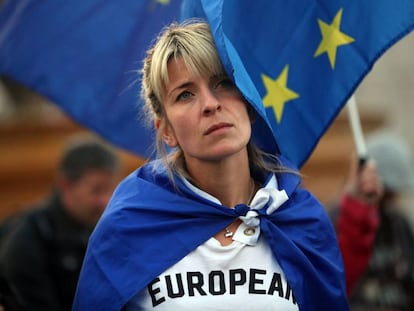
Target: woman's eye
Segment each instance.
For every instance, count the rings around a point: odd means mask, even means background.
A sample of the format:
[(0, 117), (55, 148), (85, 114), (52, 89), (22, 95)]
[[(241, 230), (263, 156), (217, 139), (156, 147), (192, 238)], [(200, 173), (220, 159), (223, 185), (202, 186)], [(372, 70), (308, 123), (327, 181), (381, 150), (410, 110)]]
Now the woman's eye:
[(222, 79), (217, 83), (217, 87), (228, 88), (234, 88), (235, 86), (232, 80), (231, 80), (227, 78), (223, 79)]
[(184, 91), (182, 92), (177, 96), (176, 101), (179, 101), (188, 99), (192, 95), (191, 92), (188, 91)]

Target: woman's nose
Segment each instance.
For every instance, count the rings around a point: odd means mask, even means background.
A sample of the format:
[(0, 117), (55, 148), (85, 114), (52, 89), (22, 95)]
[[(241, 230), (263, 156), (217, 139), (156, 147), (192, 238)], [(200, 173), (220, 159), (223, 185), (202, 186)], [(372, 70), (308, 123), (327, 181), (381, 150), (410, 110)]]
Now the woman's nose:
[(202, 110), (203, 108), (203, 114), (207, 115), (212, 114), (221, 109), (221, 105), (220, 101), (214, 94), (214, 93), (209, 90), (204, 92), (203, 93), (203, 105)]

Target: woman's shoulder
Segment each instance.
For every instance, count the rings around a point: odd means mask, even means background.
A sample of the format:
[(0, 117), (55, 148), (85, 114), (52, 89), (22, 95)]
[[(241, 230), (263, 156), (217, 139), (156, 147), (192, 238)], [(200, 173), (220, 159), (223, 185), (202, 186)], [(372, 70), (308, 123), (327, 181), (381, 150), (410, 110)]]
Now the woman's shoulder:
[(118, 214), (123, 212), (124, 209), (129, 210), (133, 207), (137, 207), (154, 200), (160, 196), (165, 195), (165, 192), (171, 192), (172, 187), (169, 177), (165, 170), (163, 170), (158, 161), (152, 161), (145, 164), (132, 172), (121, 181), (116, 188), (104, 213), (106, 217), (109, 214)]
[(146, 183), (160, 184), (160, 180), (167, 180), (168, 178), (166, 171), (164, 168), (165, 166), (157, 160), (153, 160), (146, 163), (141, 166), (130, 173), (120, 182), (115, 190), (114, 195), (119, 194), (119, 192), (127, 191), (129, 192), (139, 186)]

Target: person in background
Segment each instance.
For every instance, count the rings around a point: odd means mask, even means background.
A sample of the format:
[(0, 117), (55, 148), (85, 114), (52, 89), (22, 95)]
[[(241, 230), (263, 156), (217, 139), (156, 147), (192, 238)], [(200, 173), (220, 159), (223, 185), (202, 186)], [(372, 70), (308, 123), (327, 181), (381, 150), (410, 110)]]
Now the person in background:
[[(255, 122), (263, 121), (224, 70), (208, 25), (200, 21), (187, 21), (181, 24), (175, 23), (164, 29), (153, 48), (149, 50), (143, 66), (143, 93), (151, 120), (157, 130), (158, 158), (144, 165), (121, 182), (91, 237), (80, 277), (73, 310), (217, 310), (348, 310), (342, 261), (333, 226), (322, 205), (306, 190), (301, 187), (301, 177), (282, 155), (266, 153), (256, 145), (260, 139), (252, 126)], [(274, 138), (268, 138), (267, 145), (274, 143)]]
[(13, 226), (2, 240), (0, 259), (0, 273), (25, 310), (60, 311), (71, 310), (72, 303), (81, 266), (90, 234), (105, 208), (112, 193), (120, 178), (120, 161), (115, 151), (107, 145), (94, 138), (77, 136), (69, 141), (68, 145), (61, 158), (53, 191), (48, 199), (43, 203), (30, 209), (12, 219)]
[(352, 310), (391, 310), (395, 311), (414, 310), (414, 240), (411, 226), (404, 214), (403, 202), (407, 202), (407, 196), (412, 196), (414, 188), (414, 174), (409, 149), (405, 142), (398, 136), (389, 132), (381, 131), (370, 135), (367, 139), (367, 148), (368, 160), (366, 164), (359, 167), (355, 164), (352, 169), (352, 174), (345, 191), (340, 201), (336, 222), (336, 226), (339, 244), (342, 252), (345, 266), (348, 293)]

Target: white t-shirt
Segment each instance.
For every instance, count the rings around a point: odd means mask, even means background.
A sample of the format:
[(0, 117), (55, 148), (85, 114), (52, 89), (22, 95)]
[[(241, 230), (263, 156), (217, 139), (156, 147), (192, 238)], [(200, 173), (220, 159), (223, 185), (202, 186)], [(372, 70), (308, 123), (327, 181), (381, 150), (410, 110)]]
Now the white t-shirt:
[(126, 311), (151, 310), (167, 311), (176, 310), (203, 310), (207, 311), (234, 310), (274, 310), (295, 311), (299, 310), (291, 289), (287, 282), (284, 274), (263, 237), (259, 237), (258, 241), (252, 245), (243, 242), (243, 235), (249, 240), (252, 230), (242, 223), (235, 233), (235, 237), (241, 237), (224, 247), (213, 237), (164, 272), (131, 300), (126, 306)]
[(203, 310), (207, 311), (234, 310), (272, 310), (297, 311), (298, 307), (291, 290), (287, 283), (283, 272), (273, 257), (270, 249), (261, 237), (255, 247), (236, 241), (227, 246), (221, 246), (217, 239), (211, 238), (176, 264), (164, 272), (145, 289), (133, 298), (127, 305), (125, 310), (157, 310), (161, 311), (182, 310)]

